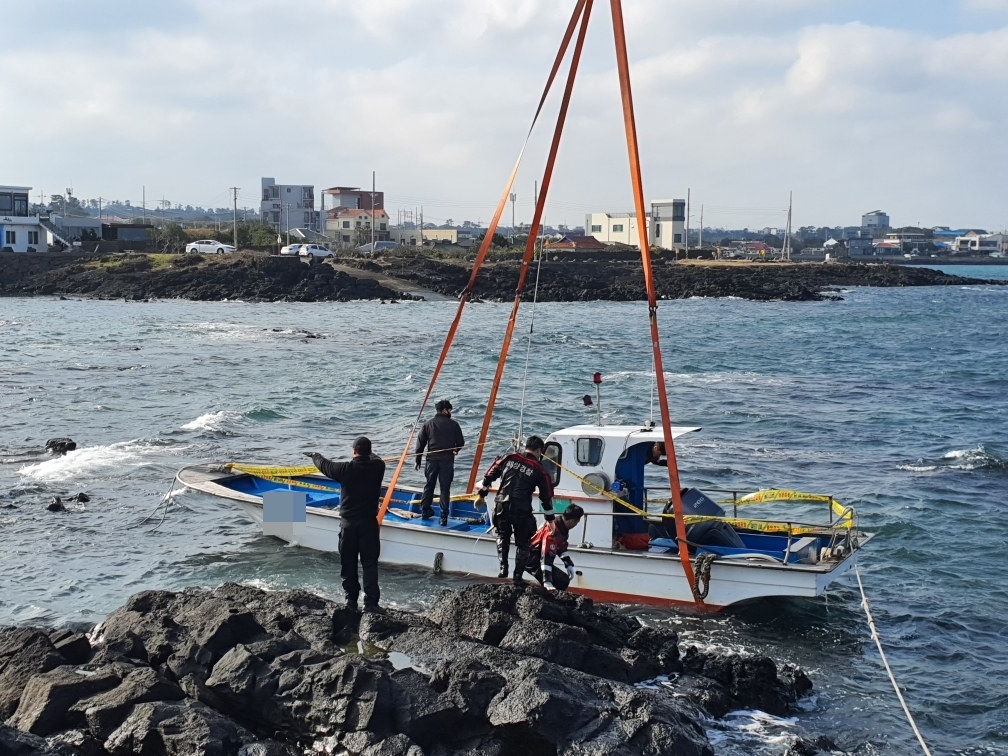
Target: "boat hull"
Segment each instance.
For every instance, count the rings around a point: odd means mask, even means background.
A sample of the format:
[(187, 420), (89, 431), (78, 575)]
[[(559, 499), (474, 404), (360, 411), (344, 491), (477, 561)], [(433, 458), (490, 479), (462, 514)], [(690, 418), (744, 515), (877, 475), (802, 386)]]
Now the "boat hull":
[[(692, 591), (677, 553), (655, 553), (571, 546), (570, 553), (576, 567), (570, 590), (604, 602), (695, 606)], [(494, 534), (484, 524), (461, 531), (440, 529), (434, 525), (387, 516), (382, 526), (380, 563), (433, 570), (482, 579), (497, 579), (498, 564)], [(776, 596), (813, 598), (822, 594), (829, 584), (855, 566), (857, 550), (842, 560), (825, 564), (777, 564), (758, 561), (717, 560), (711, 565), (710, 587), (702, 608), (714, 610), (745, 601)], [(261, 497), (235, 492), (220, 482), (226, 475), (188, 467), (179, 473), (178, 481), (187, 487), (232, 500), (262, 529), (263, 513)], [(323, 552), (338, 552), (340, 520), (336, 509), (308, 506), (303, 534), (284, 541)]]

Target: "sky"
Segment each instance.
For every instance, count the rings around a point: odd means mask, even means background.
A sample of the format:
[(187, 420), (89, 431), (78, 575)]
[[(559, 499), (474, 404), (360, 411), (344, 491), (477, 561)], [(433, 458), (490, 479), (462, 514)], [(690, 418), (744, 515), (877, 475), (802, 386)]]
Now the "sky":
[[(229, 186), (239, 186), (238, 206), (258, 206), (263, 175), (283, 183), (370, 186), (373, 170), (393, 220), (401, 208), (423, 208), (425, 221), (489, 221), (524, 138), (575, 0), (162, 0), (158, 3), (115, 0), (0, 1), (4, 43), (0, 49), (0, 184), (29, 185), (49, 196), (71, 186), (79, 196), (152, 201), (219, 207), (230, 205)], [(1008, 0), (622, 0), (646, 200), (691, 196), (691, 223), (728, 228), (783, 226), (791, 191), (795, 225), (858, 225), (862, 213), (882, 208), (895, 226), (1008, 227), (1008, 97)], [(610, 4), (596, 0), (547, 203), (546, 222), (579, 226), (587, 212), (633, 209), (615, 61)], [(517, 221), (530, 220), (562, 89), (556, 85), (527, 150), (515, 185)]]

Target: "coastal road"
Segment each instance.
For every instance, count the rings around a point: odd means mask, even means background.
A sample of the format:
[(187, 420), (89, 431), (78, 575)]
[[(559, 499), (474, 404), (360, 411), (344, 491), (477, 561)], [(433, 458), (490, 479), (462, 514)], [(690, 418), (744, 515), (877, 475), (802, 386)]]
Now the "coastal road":
[(410, 294), (414, 296), (421, 296), (427, 301), (455, 301), (454, 298), (423, 288), (412, 282), (392, 277), (379, 273), (341, 264), (330, 263), (334, 269), (351, 275), (358, 278), (366, 278), (371, 279), (388, 288)]

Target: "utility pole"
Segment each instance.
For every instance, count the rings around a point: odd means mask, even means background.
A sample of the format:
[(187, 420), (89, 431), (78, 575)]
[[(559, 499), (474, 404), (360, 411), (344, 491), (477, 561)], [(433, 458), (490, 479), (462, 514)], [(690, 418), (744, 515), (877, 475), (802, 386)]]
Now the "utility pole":
[(145, 186), (144, 184), (142, 191), (143, 192), (142, 196), (143, 218), (143, 224), (146, 225), (146, 213), (145, 190)]
[(99, 221), (101, 221), (102, 215), (102, 202), (103, 198), (99, 196), (98, 198), (99, 210)]
[(689, 242), (689, 231), (690, 209), (690, 190), (688, 187), (687, 194), (685, 226), (685, 256), (688, 260)]
[(375, 171), (373, 171), (373, 179), (371, 197), (371, 213), (372, 217), (371, 224), (371, 254), (374, 255), (375, 251), (375, 227), (376, 223), (375, 208)]
[(511, 243), (513, 247), (514, 241), (515, 213), (516, 193), (510, 193), (510, 199), (512, 206), (512, 216), (511, 239)]
[(699, 231), (699, 242), (698, 247), (702, 250), (703, 245), (702, 244), (703, 220), (703, 204), (701, 204), (700, 224)]
[(287, 245), (290, 246), (290, 235), (289, 237), (290, 232), (289, 217), (290, 203), (286, 203), (286, 235)]
[(237, 193), (240, 189), (237, 187), (230, 187), (233, 194), (233, 242), (236, 253), (238, 249), (237, 228)]

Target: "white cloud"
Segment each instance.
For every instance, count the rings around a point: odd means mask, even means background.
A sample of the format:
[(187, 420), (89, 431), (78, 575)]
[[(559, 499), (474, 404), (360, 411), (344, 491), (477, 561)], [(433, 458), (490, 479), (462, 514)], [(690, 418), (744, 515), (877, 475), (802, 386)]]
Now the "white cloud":
[[(56, 192), (73, 179), (82, 195), (138, 199), (143, 183), (150, 194), (193, 204), (225, 204), (226, 186), (240, 184), (244, 203), (257, 204), (259, 176), (324, 184), (369, 183), (373, 168), (392, 205), (425, 205), (429, 218), (488, 218), (520, 145), (572, 4), (535, 0), (377, 0), (367, 3), (333, 0), (279, 9), (274, 2), (189, 2), (151, 19), (117, 15), (117, 24), (51, 21), (48, 42), (0, 50), (0, 111), (0, 138), (7, 144), (4, 180)], [(869, 205), (887, 208), (895, 221), (1003, 226), (1004, 190), (985, 180), (1008, 156), (999, 127), (1008, 115), (1001, 94), (1008, 83), (1008, 28), (943, 34), (832, 20), (832, 2), (717, 0), (703, 4), (626, 1), (626, 19), (646, 191), (651, 196), (683, 195), (689, 185), (710, 223), (751, 226), (780, 223), (789, 188), (796, 191), (797, 223), (854, 223)], [(597, 1), (550, 198), (548, 221), (579, 224), (588, 209), (628, 209), (631, 203), (607, 2)], [(530, 217), (532, 182), (540, 172), (558, 97), (553, 97), (518, 182), (519, 213)], [(48, 23), (42, 12), (20, 23)]]

